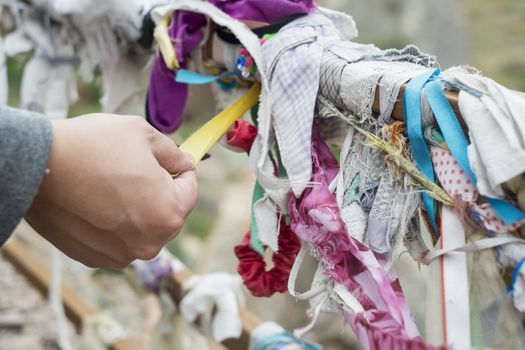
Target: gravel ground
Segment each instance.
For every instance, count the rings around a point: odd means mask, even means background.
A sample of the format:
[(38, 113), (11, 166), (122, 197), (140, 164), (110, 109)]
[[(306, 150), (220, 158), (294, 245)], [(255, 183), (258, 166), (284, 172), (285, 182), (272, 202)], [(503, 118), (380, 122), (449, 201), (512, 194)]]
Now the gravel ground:
[(0, 256), (0, 350), (49, 350), (58, 349), (57, 342), (57, 336), (55, 319), (52, 311), (48, 303), (35, 288), (33, 288), (25, 278), (15, 270), (13, 266)]

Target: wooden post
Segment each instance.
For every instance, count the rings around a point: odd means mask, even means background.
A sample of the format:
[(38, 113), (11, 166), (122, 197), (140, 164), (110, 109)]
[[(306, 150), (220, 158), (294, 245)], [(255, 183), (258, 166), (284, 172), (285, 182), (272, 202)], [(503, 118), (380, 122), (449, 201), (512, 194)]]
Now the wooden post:
[[(12, 239), (2, 247), (3, 256), (21, 273), (46, 297), (51, 283), (51, 278), (50, 273), (47, 267), (31, 255), (19, 241)], [(86, 318), (98, 314), (98, 310), (85, 299), (79, 295), (72, 289), (63, 285), (61, 291), (67, 317), (73, 322), (77, 330), (81, 330), (83, 322)], [(240, 315), (243, 327), (241, 337), (236, 339), (227, 339), (221, 344), (230, 350), (248, 350), (252, 331), (262, 323), (255, 315), (243, 308), (239, 308)], [(180, 303), (184, 295), (183, 286), (184, 281), (192, 276), (192, 272), (186, 269), (172, 275), (170, 280), (169, 291), (176, 304)], [(111, 345), (111, 350), (138, 350), (138, 345), (127, 340), (123, 340)]]
[[(403, 107), (404, 91), (407, 84), (403, 84), (400, 91), (392, 113), (393, 118), (400, 121), (404, 121), (404, 105)], [(466, 128), (465, 124), (463, 120), (459, 109), (458, 100), (458, 91), (446, 91), (445, 94), (451, 105), (458, 119), (463, 127)], [(372, 109), (375, 113), (380, 113), (380, 105), (379, 86), (375, 92), (375, 96), (374, 103)]]
[[(28, 279), (31, 284), (39, 290), (44, 297), (47, 297), (48, 292), (51, 282), (51, 276), (48, 268), (30, 254), (20, 242), (15, 239), (12, 239), (2, 247), (3, 256), (21, 273)], [(67, 316), (79, 331), (82, 329), (83, 321), (87, 318), (98, 314), (98, 310), (84, 298), (79, 295), (72, 289), (62, 284), (61, 292), (65, 310)], [(110, 350), (138, 350), (137, 345), (130, 341), (126, 340), (120, 340), (111, 345)]]

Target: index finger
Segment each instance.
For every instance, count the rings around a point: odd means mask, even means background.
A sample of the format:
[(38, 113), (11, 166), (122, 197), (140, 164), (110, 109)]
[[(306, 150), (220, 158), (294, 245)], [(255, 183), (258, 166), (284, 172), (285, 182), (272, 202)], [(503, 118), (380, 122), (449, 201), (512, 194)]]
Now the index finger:
[(179, 204), (179, 208), (184, 212), (181, 213), (184, 218), (188, 215), (195, 206), (197, 201), (198, 195), (198, 186), (196, 174), (197, 173), (193, 170), (187, 171), (179, 175), (173, 182), (174, 187), (173, 188), (174, 193)]

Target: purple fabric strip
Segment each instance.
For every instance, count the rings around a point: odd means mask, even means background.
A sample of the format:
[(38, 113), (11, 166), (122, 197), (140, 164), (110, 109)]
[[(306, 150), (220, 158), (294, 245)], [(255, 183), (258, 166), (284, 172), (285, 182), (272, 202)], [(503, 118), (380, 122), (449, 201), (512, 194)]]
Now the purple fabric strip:
[[(148, 92), (148, 120), (154, 127), (163, 132), (169, 133), (174, 131), (179, 127), (182, 122), (188, 94), (188, 85), (175, 82), (175, 73), (167, 67), (161, 55), (158, 53), (153, 62), (150, 78)], [(168, 31), (171, 38), (173, 38), (173, 43), (177, 54), (177, 58), (182, 68), (187, 68), (187, 57), (194, 48), (197, 47), (203, 38), (203, 29), (206, 24), (206, 18), (202, 15), (186, 11), (176, 11), (173, 15)]]
[(159, 131), (167, 133), (175, 131), (182, 123), (188, 91), (188, 85), (176, 82), (173, 76), (174, 73), (167, 68), (162, 57), (156, 57), (153, 62), (150, 76), (148, 92), (148, 113), (147, 120)]

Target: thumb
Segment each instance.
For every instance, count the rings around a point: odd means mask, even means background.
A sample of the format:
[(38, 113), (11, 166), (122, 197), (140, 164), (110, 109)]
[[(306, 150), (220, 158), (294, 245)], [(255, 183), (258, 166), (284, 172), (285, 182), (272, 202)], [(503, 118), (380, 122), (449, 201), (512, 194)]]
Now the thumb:
[(157, 131), (151, 142), (152, 152), (161, 167), (162, 167), (170, 173), (181, 173), (192, 169), (195, 165), (195, 161), (191, 155), (186, 153), (183, 153), (170, 138)]

